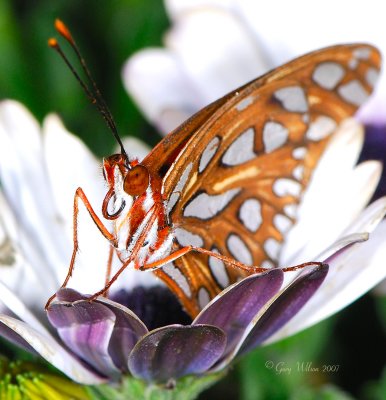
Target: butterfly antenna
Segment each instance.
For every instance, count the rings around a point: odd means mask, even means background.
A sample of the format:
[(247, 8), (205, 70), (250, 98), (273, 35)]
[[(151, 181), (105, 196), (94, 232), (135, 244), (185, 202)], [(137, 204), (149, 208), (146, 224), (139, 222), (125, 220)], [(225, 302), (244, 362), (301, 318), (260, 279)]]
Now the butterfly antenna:
[(61, 20), (57, 19), (55, 21), (55, 27), (58, 32), (72, 47), (81, 65), (83, 70), (92, 86), (92, 91), (79, 75), (64, 53), (56, 39), (52, 38), (48, 41), (49, 46), (57, 51), (62, 58), (85, 92), (91, 103), (95, 105), (107, 124), (118, 143), (121, 149), (121, 153), (128, 159), (128, 157), (118, 133), (116, 125), (111, 113), (96, 84), (83, 58), (75, 41), (66, 25)]

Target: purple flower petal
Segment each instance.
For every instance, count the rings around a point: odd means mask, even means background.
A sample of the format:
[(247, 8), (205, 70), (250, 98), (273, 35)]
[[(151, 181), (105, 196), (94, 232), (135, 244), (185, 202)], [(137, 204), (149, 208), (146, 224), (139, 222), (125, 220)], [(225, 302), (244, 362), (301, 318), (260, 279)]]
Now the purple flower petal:
[(223, 356), (228, 355), (236, 346), (243, 335), (248, 325), (259, 311), (280, 289), (283, 282), (283, 272), (279, 269), (273, 269), (266, 273), (255, 275), (246, 278), (224, 291), (200, 313), (194, 321), (192, 325), (203, 324), (208, 324), (216, 326), (222, 329), (227, 334), (227, 342), (226, 349)]
[(115, 314), (116, 320), (110, 341), (108, 351), (115, 365), (122, 371), (128, 372), (127, 360), (130, 353), (135, 345), (141, 337), (148, 333), (147, 328), (137, 316), (127, 308), (108, 299), (100, 298), (96, 301), (101, 302)]
[(85, 300), (80, 300), (74, 303), (62, 302), (53, 302), (47, 312), (48, 317), (51, 323), (58, 331), (59, 335), (63, 341), (71, 350), (101, 373), (112, 378), (119, 378), (120, 372), (114, 364), (108, 352), (109, 343), (112, 335), (116, 318), (115, 314), (107, 307), (97, 302), (90, 303)]
[(87, 368), (79, 359), (69, 352), (62, 346), (58, 344), (56, 340), (48, 333), (41, 332), (22, 321), (9, 316), (0, 314), (0, 323), (6, 326), (16, 334), (29, 345), (39, 354), (51, 364), (75, 381), (85, 384), (98, 384), (106, 382), (106, 378), (96, 374), (91, 368)]
[(129, 357), (129, 369), (134, 376), (142, 379), (156, 381), (165, 381), (172, 378), (175, 379), (188, 374), (199, 374), (208, 370), (220, 357), (223, 353), (226, 343), (226, 336), (222, 330), (216, 327), (207, 325), (184, 326), (180, 325), (172, 325), (152, 331), (137, 343)]
[(272, 335), (293, 317), (297, 314), (320, 286), (324, 280), (328, 272), (328, 265), (324, 264), (321, 266), (311, 267), (297, 278), (293, 283), (279, 294), (262, 316), (257, 321), (245, 340), (238, 353), (239, 355), (251, 350), (263, 342)]
[(83, 295), (75, 290), (70, 288), (62, 288), (57, 291), (56, 296), (56, 300), (66, 302), (74, 302), (80, 300), (87, 300), (87, 296)]
[[(148, 330), (141, 320), (128, 308), (106, 298), (100, 297), (93, 303), (100, 304), (108, 308), (115, 314), (115, 321), (114, 328), (112, 332), (108, 347), (108, 353), (112, 359), (116, 367), (121, 371), (128, 371), (127, 360), (130, 353), (134, 346), (141, 337), (148, 333)], [(58, 290), (57, 295), (57, 299), (61, 301), (72, 303), (81, 300), (87, 300), (88, 296), (83, 295), (73, 289), (67, 288)]]

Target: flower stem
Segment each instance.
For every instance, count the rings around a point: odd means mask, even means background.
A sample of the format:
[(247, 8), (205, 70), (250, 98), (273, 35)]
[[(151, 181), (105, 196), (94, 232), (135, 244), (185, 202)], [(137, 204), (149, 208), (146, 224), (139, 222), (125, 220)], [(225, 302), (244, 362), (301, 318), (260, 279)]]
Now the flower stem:
[(175, 382), (169, 382), (165, 384), (148, 383), (144, 381), (131, 377), (124, 378), (121, 385), (115, 387), (110, 385), (88, 386), (90, 397), (96, 400), (107, 400), (111, 399), (120, 400), (193, 400), (197, 398), (199, 394), (214, 384), (225, 376), (225, 371), (219, 373), (202, 376), (187, 376)]

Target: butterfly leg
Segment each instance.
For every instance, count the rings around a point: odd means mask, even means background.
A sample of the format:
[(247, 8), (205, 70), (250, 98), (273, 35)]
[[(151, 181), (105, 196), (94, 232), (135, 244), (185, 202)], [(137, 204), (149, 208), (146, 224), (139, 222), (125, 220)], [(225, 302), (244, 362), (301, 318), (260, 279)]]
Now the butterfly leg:
[[(191, 251), (192, 250), (187, 247), (181, 249), (170, 255), (156, 262), (142, 266), (137, 269), (144, 271), (150, 269), (155, 269), (159, 268), (168, 263), (178, 258)], [(134, 256), (132, 255), (128, 260), (124, 262), (120, 268), (116, 273), (111, 279), (111, 280), (106, 283), (105, 287), (101, 290), (92, 295), (89, 299), (89, 301), (95, 300), (98, 296), (105, 295), (108, 291), (112, 284), (116, 281), (119, 276), (133, 260)]]
[[(166, 257), (154, 262), (139, 267), (138, 269), (142, 271), (157, 269), (183, 256), (192, 251), (194, 251), (209, 255), (221, 260), (226, 263), (234, 267), (249, 273), (249, 274), (267, 272), (269, 268), (258, 267), (254, 266), (248, 266), (233, 259), (214, 252), (212, 252), (206, 249), (192, 246), (185, 246)], [(134, 259), (134, 255), (125, 262), (109, 282), (105, 286), (103, 289), (97, 292), (89, 298), (89, 302), (95, 300), (98, 296), (105, 295), (108, 291), (111, 285), (115, 282), (118, 277)], [(308, 262), (293, 267), (283, 268), (284, 272), (297, 270), (310, 265), (320, 264), (321, 265), (324, 263), (312, 262)]]
[[(192, 246), (192, 250), (214, 257), (233, 267), (244, 271), (250, 274), (253, 273), (261, 273), (269, 270), (272, 268), (266, 268), (250, 265), (246, 265), (231, 258), (208, 250), (206, 249)], [(301, 269), (308, 266), (317, 264), (318, 265), (323, 265), (323, 262), (306, 262), (301, 264), (289, 267), (282, 268), (283, 272), (295, 271), (296, 270)]]
[[(105, 285), (107, 285), (110, 281), (111, 279), (112, 265), (114, 254), (114, 247), (112, 246), (110, 246), (109, 252), (109, 256), (107, 264), (105, 279)], [(106, 298), (108, 296), (108, 292), (106, 292), (105, 294)]]
[[(161, 267), (166, 264), (175, 260), (192, 251), (194, 251), (214, 257), (235, 268), (243, 271), (249, 274), (256, 273), (261, 273), (270, 270), (270, 268), (266, 268), (255, 266), (249, 266), (239, 262), (231, 258), (211, 251), (203, 248), (192, 246), (185, 246), (177, 251), (162, 259), (152, 263), (144, 265), (139, 268), (141, 270), (156, 269)], [(307, 262), (295, 266), (287, 267), (281, 269), (285, 272), (293, 271), (312, 265), (324, 264), (321, 262)]]
[(106, 283), (104, 288), (92, 295), (89, 299), (89, 301), (93, 301), (99, 296), (105, 296), (112, 284), (116, 281), (119, 276), (127, 267), (131, 263), (136, 260), (137, 255), (143, 244), (149, 231), (157, 218), (159, 209), (159, 205), (154, 205), (152, 209), (149, 211), (150, 217), (147, 222), (141, 234), (138, 238), (133, 248), (132, 252), (130, 256), (122, 265), (112, 278), (108, 281)]
[(192, 246), (185, 246), (166, 257), (160, 260), (144, 265), (139, 268), (141, 270), (156, 269), (185, 255), (188, 253), (193, 251), (208, 255), (219, 259), (225, 263), (230, 265), (245, 272), (252, 273), (263, 272), (267, 270), (267, 268), (248, 266), (237, 261), (231, 258), (211, 251), (203, 248)]
[[(70, 264), (67, 275), (61, 287), (62, 288), (66, 287), (69, 280), (72, 275), (76, 258), (77, 253), (79, 248), (78, 239), (78, 219), (79, 207), (78, 203), (80, 199), (83, 203), (97, 227), (106, 239), (113, 244), (115, 243), (115, 236), (109, 232), (93, 209), (89, 201), (82, 188), (79, 187), (76, 191), (74, 196), (73, 215), (73, 241), (74, 245), (71, 259)], [(48, 300), (44, 308), (47, 309), (54, 298), (57, 294), (53, 294)]]

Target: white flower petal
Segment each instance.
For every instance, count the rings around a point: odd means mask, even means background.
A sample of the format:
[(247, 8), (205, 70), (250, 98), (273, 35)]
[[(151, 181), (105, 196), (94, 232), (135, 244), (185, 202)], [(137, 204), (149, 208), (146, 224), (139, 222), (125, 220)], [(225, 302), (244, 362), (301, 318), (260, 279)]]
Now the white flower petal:
[(363, 131), (361, 125), (351, 119), (344, 122), (334, 135), (325, 152), (322, 156), (307, 188), (298, 211), (299, 217), (297, 223), (287, 236), (281, 255), (281, 264), (296, 264), (307, 261), (311, 257), (319, 253), (330, 244), (337, 239), (368, 202), (373, 194), (381, 174), (381, 164), (374, 161), (365, 162), (353, 168), (358, 156), (363, 140)]
[(175, 52), (188, 78), (192, 81), (199, 92), (202, 106), (207, 104), (252, 79), (256, 78), (267, 70), (267, 65), (261, 52), (260, 48), (252, 38), (242, 22), (229, 13), (219, 9), (205, 9), (198, 12), (191, 12), (182, 16), (168, 33), (165, 41), (168, 48)]
[(43, 125), (44, 139), (44, 154), (46, 159), (48, 174), (55, 199), (61, 218), (72, 223), (73, 201), (75, 190), (80, 186), (89, 185), (89, 195), (91, 199), (100, 201), (103, 196), (105, 189), (101, 172), (101, 164), (79, 138), (68, 132), (59, 118), (55, 115), (51, 114), (45, 118)]
[[(317, 257), (313, 256), (309, 259), (319, 262), (326, 259), (332, 255), (338, 252), (342, 249), (351, 244), (356, 243), (363, 242), (369, 239), (369, 235), (366, 231), (365, 233), (354, 233), (340, 238), (321, 253)], [(302, 269), (297, 269), (299, 270), (285, 272), (284, 276), (283, 287), (287, 287), (291, 283), (302, 273)], [(294, 265), (283, 265), (282, 268)]]
[[(77, 188), (82, 187), (94, 211), (111, 230), (110, 224), (102, 219), (101, 210), (102, 202), (107, 190), (101, 171), (101, 166), (81, 140), (68, 132), (56, 116), (50, 115), (45, 119), (43, 128), (45, 136), (45, 152), (51, 185), (54, 197), (64, 223), (64, 228), (67, 236), (61, 240), (67, 240), (67, 256), (58, 273), (60, 282), (64, 280), (70, 261), (73, 244), (72, 240), (74, 195)], [(92, 293), (103, 287), (109, 251), (109, 244), (98, 229), (81, 201), (79, 199), (78, 230), (78, 236), (80, 252), (76, 260), (76, 268), (68, 286), (74, 287), (83, 292)]]
[(372, 232), (377, 226), (385, 215), (386, 213), (386, 195), (370, 204), (350, 225), (345, 231), (344, 234), (347, 235), (352, 234), (356, 232)]
[(205, 8), (211, 8), (209, 7), (217, 8), (221, 8), (230, 10), (235, 8), (237, 5), (237, 0), (175, 0), (165, 0), (165, 6), (168, 13), (171, 18), (175, 20), (180, 17), (185, 13), (193, 11), (199, 11)]
[(342, 249), (344, 249), (348, 246), (355, 243), (365, 242), (369, 239), (369, 235), (368, 231), (363, 233), (354, 233), (340, 238), (331, 245), (321, 253), (313, 259), (317, 260), (325, 260), (337, 253)]
[(0, 280), (0, 290), (1, 296), (0, 301), (14, 314), (30, 326), (38, 331), (43, 334), (50, 334), (47, 330), (25, 304)]
[(2, 144), (0, 151), (1, 182), (8, 201), (13, 211), (25, 233), (34, 244), (35, 251), (41, 254), (37, 257), (28, 253), (28, 243), (19, 242), (25, 254), (29, 254), (30, 260), (34, 265), (34, 269), (38, 271), (43, 267), (46, 272), (48, 281), (53, 267), (61, 262), (64, 253), (62, 243), (56, 239), (61, 236), (61, 228), (57, 220), (57, 215), (52, 198), (43, 161), (41, 137), (36, 122), (28, 111), (19, 103), (12, 101), (3, 101), (0, 107), (0, 139)]
[(383, 264), (386, 257), (386, 247), (384, 243), (386, 235), (386, 221), (383, 221), (371, 235), (367, 242), (352, 245), (349, 249), (340, 253), (329, 262), (330, 266), (329, 272), (325, 281), (321, 287), (300, 312), (285, 326), (268, 341), (273, 342), (285, 337), (292, 335), (324, 319), (337, 312), (357, 299), (386, 277), (386, 271)]
[(125, 65), (122, 73), (125, 86), (128, 91), (138, 104), (149, 120), (157, 126), (163, 133), (167, 133), (184, 121), (200, 107), (201, 103), (198, 95), (195, 91), (188, 78), (184, 73), (177, 59), (171, 52), (161, 49), (148, 49), (135, 54)]
[[(365, 6), (360, 2), (326, 0), (318, 9), (316, 19), (314, 4), (306, 0), (296, 0), (289, 2), (258, 2), (251, 0), (240, 0), (239, 5), (240, 14), (252, 32), (256, 35), (269, 51), (274, 66), (278, 66), (291, 59), (316, 49), (339, 43), (351, 43), (355, 42), (370, 43), (378, 47), (382, 53), (386, 55), (386, 43), (384, 39), (384, 5), (376, 0), (369, 0)], [(386, 106), (386, 73), (383, 72), (377, 85), (376, 93), (371, 101), (377, 103), (378, 99)], [(361, 112), (362, 116), (371, 111), (372, 104), (368, 103)], [(382, 112), (378, 117), (386, 123), (386, 113)]]
[(70, 378), (78, 382), (91, 385), (104, 383), (106, 380), (93, 373), (84, 367), (82, 363), (56, 342), (56, 341), (51, 335), (41, 333), (25, 323), (14, 318), (0, 314), (0, 322), (7, 326), (18, 334), (44, 358), (51, 364), (67, 375)]
[[(46, 268), (43, 254), (39, 252), (30, 236), (25, 232), (23, 227), (18, 224), (8, 204), (0, 190), (0, 229), (2, 240), (0, 246), (0, 280), (8, 286), (21, 300), (38, 313), (43, 313), (43, 306), (47, 299), (47, 291), (54, 291), (57, 287), (57, 281), (52, 271)], [(32, 264), (28, 261), (30, 259), (34, 261)], [(44, 276), (44, 280), (40, 277)]]
[[(124, 146), (125, 150), (129, 157), (136, 158), (140, 161), (142, 161), (148, 154), (151, 150), (151, 147), (149, 146), (141, 140), (135, 137), (123, 137), (122, 141)], [(119, 153), (120, 151), (119, 147), (117, 145), (116, 149), (116, 153)]]
[[(13, 294), (16, 298), (21, 300), (26, 304), (28, 304), (30, 310), (34, 310), (38, 314), (43, 315), (43, 306), (47, 299), (48, 282), (39, 278), (29, 263), (24, 260), (20, 253), (16, 250), (9, 256), (13, 258), (14, 263), (5, 265), (4, 264), (0, 265), (0, 287), (6, 285), (11, 289)], [(5, 302), (3, 290), (1, 288), (0, 302), (6, 303)], [(0, 312), (7, 313), (1, 305), (0, 306)], [(4, 261), (3, 257), (9, 257), (2, 254), (1, 257), (1, 262)], [(12, 242), (9, 242), (4, 244), (8, 245)], [(52, 285), (52, 291), (55, 289)], [(11, 309), (11, 305), (7, 308)]]
[[(316, 254), (318, 254), (332, 242), (338, 239), (369, 201), (379, 180), (381, 172), (381, 166), (379, 162), (373, 161), (360, 164), (346, 180), (341, 182), (341, 194), (336, 187), (334, 191), (326, 193), (326, 198), (331, 192), (330, 199), (326, 199), (324, 203), (318, 206), (315, 202), (316, 210), (313, 216), (312, 223), (314, 226), (313, 234), (311, 239), (297, 256), (295, 263), (304, 262), (311, 259)], [(303, 236), (303, 242), (307, 236)]]

